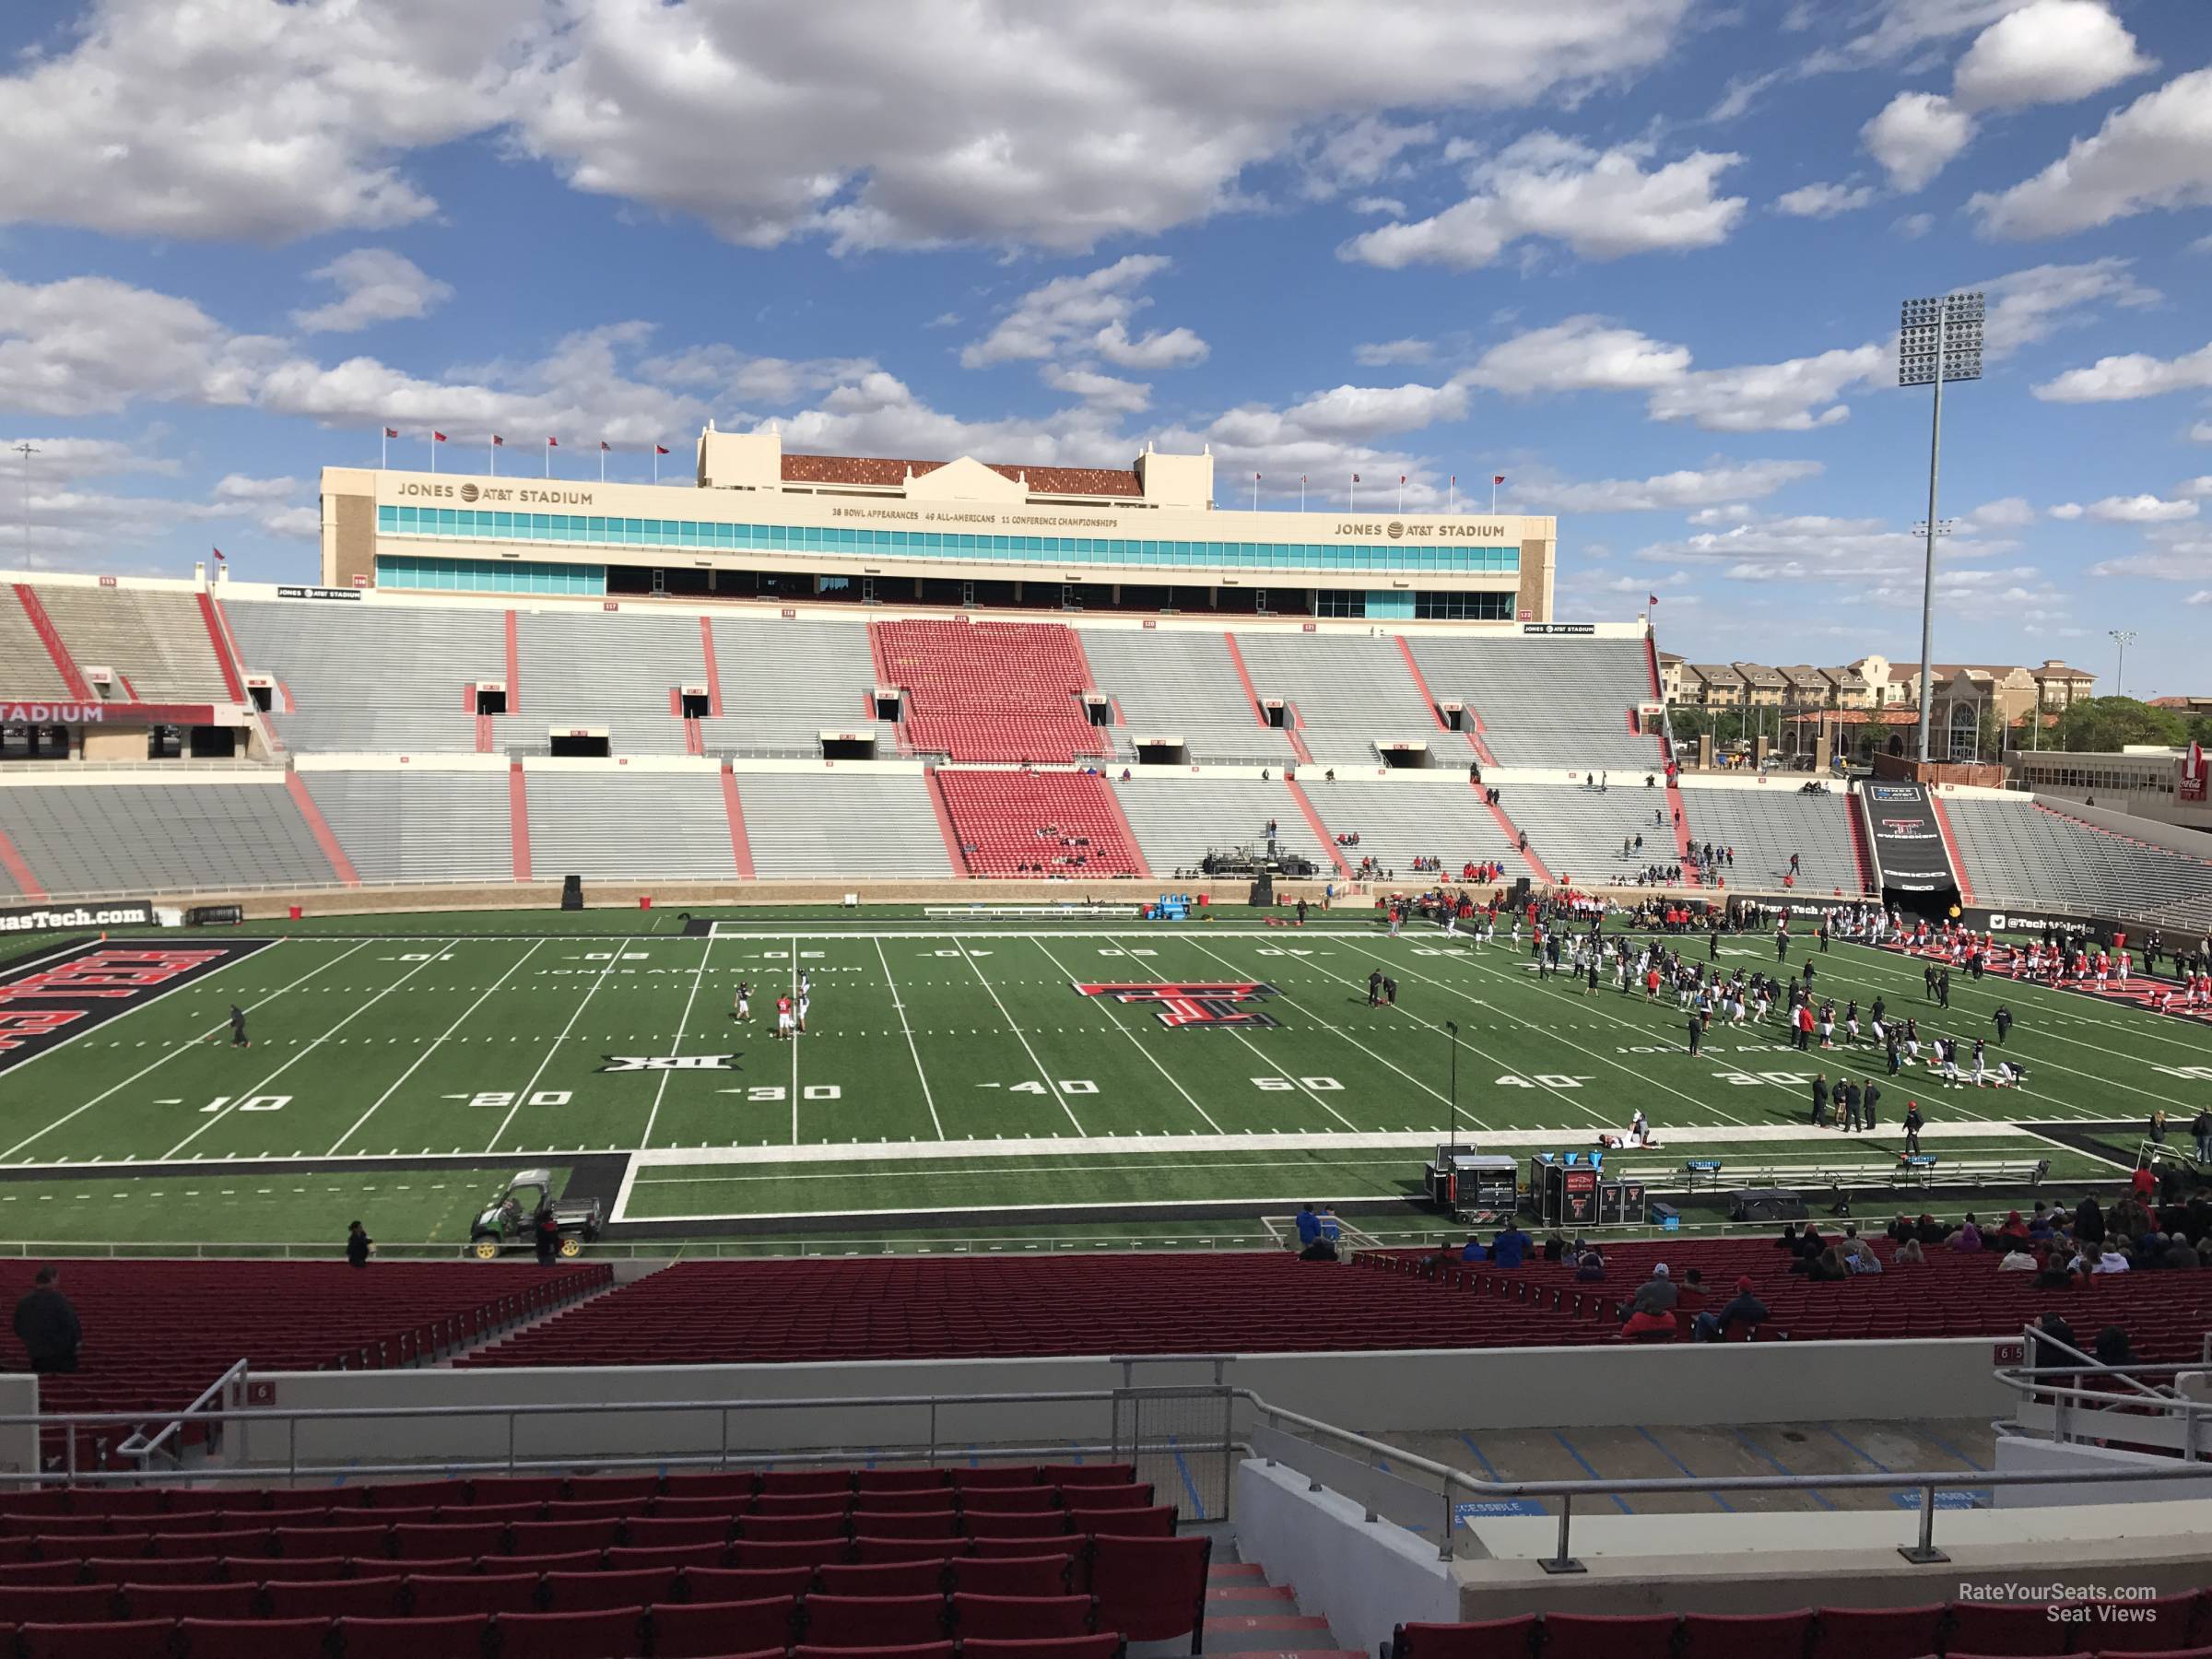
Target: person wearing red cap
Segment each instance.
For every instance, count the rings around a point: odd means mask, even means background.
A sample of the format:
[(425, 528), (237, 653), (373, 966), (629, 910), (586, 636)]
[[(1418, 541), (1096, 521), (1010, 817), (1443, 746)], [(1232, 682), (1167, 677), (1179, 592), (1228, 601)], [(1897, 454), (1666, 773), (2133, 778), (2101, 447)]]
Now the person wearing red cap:
[(1747, 1275), (1735, 1280), (1735, 1295), (1718, 1312), (1708, 1312), (1698, 1314), (1692, 1329), (1693, 1340), (1706, 1342), (1720, 1340), (1724, 1337), (1732, 1325), (1739, 1322), (1752, 1329), (1771, 1320), (1771, 1310), (1756, 1296), (1754, 1282)]

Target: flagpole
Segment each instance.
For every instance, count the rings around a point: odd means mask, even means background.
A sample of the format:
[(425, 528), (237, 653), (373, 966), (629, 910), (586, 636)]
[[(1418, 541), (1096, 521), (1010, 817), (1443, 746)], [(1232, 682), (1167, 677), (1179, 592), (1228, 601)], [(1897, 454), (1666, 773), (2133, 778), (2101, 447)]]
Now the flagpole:
[[(388, 436), (380, 436), (380, 470), (388, 470)], [(382, 427), (380, 422), (380, 434), (388, 432), (389, 429)]]
[(607, 452), (604, 441), (602, 441), (599, 453), (600, 482), (604, 483), (606, 478), (606, 460)]
[(1491, 487), (1490, 502), (1490, 514), (1495, 517), (1496, 507), (1497, 481), (1494, 475)]
[(1307, 479), (1305, 475), (1301, 475), (1300, 483), (1300, 510), (1302, 514), (1306, 510), (1306, 488)]
[(554, 439), (548, 438), (545, 446), (544, 453), (545, 457), (545, 477), (549, 479), (550, 474), (550, 457), (551, 450), (554, 446)]
[(430, 447), (430, 471), (435, 475), (438, 469), (437, 465), (437, 456), (440, 446), (434, 432)]
[(1453, 514), (1456, 511), (1456, 475), (1452, 475), (1450, 480), (1450, 503), (1448, 511)]
[(1354, 473), (1347, 493), (1347, 512), (1356, 514), (1356, 496), (1358, 475)]
[(1401, 481), (1397, 505), (1397, 510), (1402, 515), (1406, 480), (1406, 476), (1401, 474)]
[(496, 460), (499, 446), (495, 438), (488, 446), (488, 453), (490, 476), (496, 477)]
[(655, 440), (653, 446), (653, 482), (657, 485), (658, 481), (658, 464), (661, 447)]
[(1253, 508), (1256, 512), (1258, 493), (1262, 475), (1255, 472), (1254, 477), (1253, 500)]

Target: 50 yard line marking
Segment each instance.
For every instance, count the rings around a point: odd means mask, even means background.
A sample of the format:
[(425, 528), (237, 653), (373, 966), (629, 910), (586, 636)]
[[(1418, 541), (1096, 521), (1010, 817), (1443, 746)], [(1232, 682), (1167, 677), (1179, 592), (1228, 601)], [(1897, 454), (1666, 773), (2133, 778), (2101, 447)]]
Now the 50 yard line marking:
[(934, 1126), (940, 1141), (947, 1138), (934, 1101), (934, 1098), (919, 1058), (918, 1048), (881, 941), (879, 936), (875, 942), (895, 1008), (899, 1014), (901, 1026)]
[(792, 1144), (797, 1145), (799, 1141), (799, 1114), (800, 1094), (798, 1062), (799, 1042), (796, 1012), (800, 941), (795, 933), (790, 939), (790, 967), (787, 989), (793, 1000), (794, 1026), (788, 1039), (792, 1060), (792, 1075), (790, 1088)]
[[(214, 1024), (186, 1043), (176, 1046), (138, 1071), (0, 1153), (0, 1160), (13, 1158), (16, 1153), (78, 1116), (222, 1030), (228, 1019)], [(320, 964), (289, 983), (246, 1006), (249, 1013), (267, 1005), (327, 969), (337, 965), (375, 941), (365, 939), (330, 960)], [(218, 979), (225, 969), (206, 977)], [(289, 941), (279, 939), (274, 949)], [(240, 960), (255, 959), (252, 956)]]
[(369, 1121), (453, 1033), (546, 942), (541, 939), (499, 976), (438, 1038), (434, 1039), (401, 1075), (330, 1148), (329, 1156), (336, 1156), (344, 1145), (359, 1132)]
[(164, 1154), (162, 1161), (172, 1159), (194, 1140), (232, 1115), (243, 1100), (253, 1098), (299, 1061), (308, 1056), (333, 1035), (427, 969), (445, 959), (443, 949), (434, 950), (424, 960), (354, 1008), (320, 1035), (301, 1045), (294, 1053), (250, 1088), (233, 1096), (231, 1101)]
[[(704, 944), (690, 993), (687, 999), (669, 1053), (671, 1059), (679, 1053), (688, 1030), (689, 1017), (700, 987), (713, 939), (711, 934)], [(650, 1147), (654, 1128), (671, 1072), (663, 1071), (659, 1079), (644, 1132), (639, 1143), (641, 1148)]]

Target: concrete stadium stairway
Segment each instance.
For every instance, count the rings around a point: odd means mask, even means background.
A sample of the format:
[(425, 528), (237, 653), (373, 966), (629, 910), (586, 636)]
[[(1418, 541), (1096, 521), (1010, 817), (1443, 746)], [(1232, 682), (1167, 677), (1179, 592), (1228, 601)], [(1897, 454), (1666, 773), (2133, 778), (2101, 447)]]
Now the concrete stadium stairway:
[[(1314, 1659), (1355, 1659), (1358, 1650), (1345, 1650), (1324, 1618), (1300, 1613), (1293, 1586), (1271, 1583), (1262, 1564), (1228, 1559), (1235, 1552), (1228, 1538), (1218, 1538), (1207, 1585), (1203, 1649), (1208, 1654), (1300, 1654)], [(1187, 1640), (1130, 1644), (1131, 1659), (1165, 1659), (1171, 1653), (1188, 1654)]]

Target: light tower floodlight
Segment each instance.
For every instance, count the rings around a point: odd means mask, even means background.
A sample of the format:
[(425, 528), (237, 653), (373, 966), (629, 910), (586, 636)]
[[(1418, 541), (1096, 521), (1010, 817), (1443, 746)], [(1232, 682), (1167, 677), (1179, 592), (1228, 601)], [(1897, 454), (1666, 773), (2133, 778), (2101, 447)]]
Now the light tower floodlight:
[(2112, 629), (2107, 632), (2118, 646), (2118, 659), (2113, 695), (2119, 697), (2124, 695), (2124, 654), (2126, 647), (2136, 640), (2138, 631), (2132, 629)]
[(1944, 383), (1981, 379), (1985, 307), (1983, 295), (1978, 291), (1905, 300), (1901, 306), (1898, 383), (1902, 387), (1930, 385), (1934, 387), (1927, 513), (1921, 529), (1925, 538), (1920, 695), (1917, 755), (1923, 764), (1929, 760), (1932, 706), (1932, 630), (1936, 538), (1945, 530), (1936, 512)]

